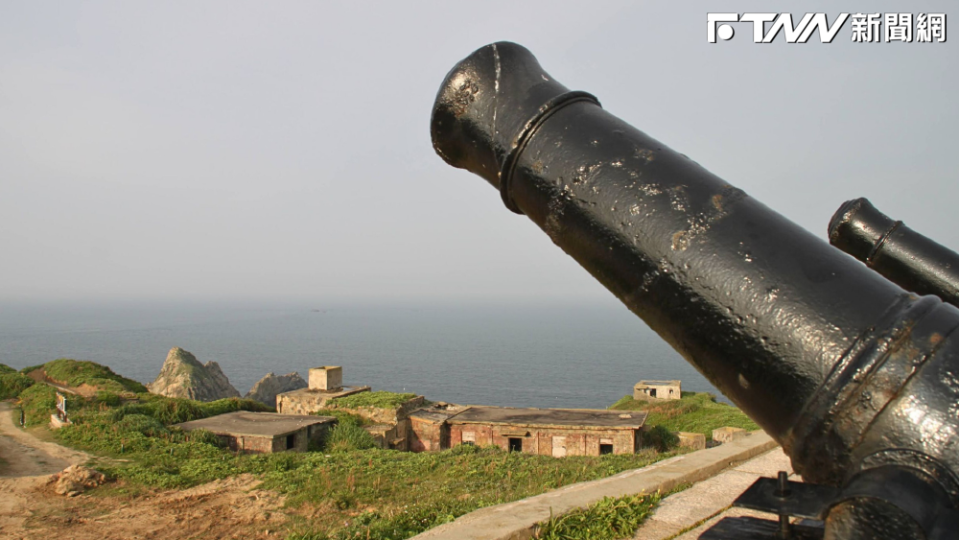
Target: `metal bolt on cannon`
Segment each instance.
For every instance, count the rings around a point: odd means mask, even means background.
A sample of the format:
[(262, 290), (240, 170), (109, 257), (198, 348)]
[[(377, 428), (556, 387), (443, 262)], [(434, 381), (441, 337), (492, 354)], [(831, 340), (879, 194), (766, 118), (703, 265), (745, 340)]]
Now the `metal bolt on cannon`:
[[(506, 207), (531, 219), (560, 247), (605, 286), (783, 446), (804, 483), (762, 478), (741, 497), (740, 504), (779, 515), (768, 527), (736, 520), (703, 534), (703, 538), (947, 539), (959, 532), (959, 342), (952, 332), (959, 326), (959, 309), (913, 283), (896, 283), (804, 230), (701, 166), (604, 110), (594, 95), (568, 89), (550, 76), (526, 48), (502, 41), (477, 50), (449, 71), (436, 97), (430, 128), (434, 149), (448, 164), (478, 174), (499, 190)], [(948, 256), (923, 244), (928, 260)], [(907, 248), (916, 238), (886, 235), (885, 243), (898, 238)], [(845, 229), (840, 216), (829, 229)]]

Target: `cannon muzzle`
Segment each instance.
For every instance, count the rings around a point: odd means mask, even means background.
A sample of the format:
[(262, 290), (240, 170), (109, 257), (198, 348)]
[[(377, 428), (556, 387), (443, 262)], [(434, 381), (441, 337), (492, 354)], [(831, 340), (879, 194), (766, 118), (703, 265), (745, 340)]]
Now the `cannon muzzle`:
[(910, 294), (687, 158), (607, 112), (591, 94), (567, 89), (545, 72), (528, 49), (503, 41), (479, 49), (451, 69), (438, 92), (430, 125), (434, 149), (448, 163), (481, 176), (498, 189), (509, 210), (525, 215), (690, 362), (724, 394), (781, 443), (803, 479), (840, 488), (826, 522), (826, 538), (867, 538), (878, 526), (885, 538), (933, 538), (959, 504), (959, 343), (951, 334), (959, 324), (959, 310), (936, 297)]
[(921, 295), (932, 294), (953, 305), (959, 306), (959, 254), (912, 230), (900, 221), (894, 221), (878, 210), (865, 197), (845, 202), (837, 211), (829, 223), (829, 243), (855, 257), (877, 272), (905, 289)]

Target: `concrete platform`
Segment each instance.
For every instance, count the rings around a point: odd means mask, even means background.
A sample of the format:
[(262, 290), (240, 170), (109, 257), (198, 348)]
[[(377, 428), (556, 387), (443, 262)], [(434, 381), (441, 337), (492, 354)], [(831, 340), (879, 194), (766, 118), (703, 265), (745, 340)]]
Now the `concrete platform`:
[[(756, 431), (736, 441), (712, 448), (691, 453), (662, 461), (641, 469), (627, 471), (605, 479), (571, 485), (531, 498), (477, 510), (450, 522), (413, 537), (420, 540), (523, 540), (531, 538), (537, 524), (557, 515), (598, 502), (605, 497), (620, 497), (631, 494), (665, 492), (683, 484), (697, 483), (773, 449), (778, 445), (762, 431)], [(708, 518), (710, 513), (725, 507), (705, 508), (702, 519)], [(759, 470), (762, 466), (752, 465), (749, 470)], [(657, 540), (666, 536), (656, 536)]]
[(647, 520), (635, 535), (634, 540), (695, 540), (707, 529), (723, 517), (751, 516), (772, 519), (772, 515), (736, 508), (730, 508), (734, 500), (759, 477), (776, 477), (779, 471), (786, 470), (794, 481), (797, 477), (793, 472), (788, 458), (779, 447), (707, 479), (702, 481), (683, 491), (670, 496), (662, 501), (651, 518)]

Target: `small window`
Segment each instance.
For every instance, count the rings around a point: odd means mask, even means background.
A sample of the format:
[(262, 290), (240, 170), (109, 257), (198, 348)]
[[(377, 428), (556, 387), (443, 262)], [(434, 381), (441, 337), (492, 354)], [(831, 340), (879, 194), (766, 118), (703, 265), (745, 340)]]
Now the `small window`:
[(599, 454), (602, 455), (612, 454), (613, 452), (613, 445), (611, 444), (600, 444), (599, 449)]
[(650, 396), (654, 398), (658, 396), (657, 395), (656, 389), (651, 389), (650, 392)]
[(286, 437), (286, 449), (289, 450), (294, 449), (296, 440), (295, 439), (295, 434), (291, 434)]
[(513, 438), (512, 437), (508, 439), (508, 447), (509, 451), (513, 452), (514, 451), (518, 452), (522, 452), (522, 438), (517, 438), (519, 437)]

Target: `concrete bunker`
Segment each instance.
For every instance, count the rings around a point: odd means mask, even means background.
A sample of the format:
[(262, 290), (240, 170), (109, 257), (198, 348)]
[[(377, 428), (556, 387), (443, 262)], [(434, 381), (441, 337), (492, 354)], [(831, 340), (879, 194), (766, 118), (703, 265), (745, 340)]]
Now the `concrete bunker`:
[(332, 417), (297, 415), (286, 415), (273, 413), (237, 411), (198, 420), (177, 424), (175, 426), (187, 432), (200, 429), (208, 430), (215, 435), (233, 451), (252, 453), (272, 453), (292, 450), (302, 452), (307, 450), (310, 443), (321, 444), (331, 426), (336, 420)]
[(643, 380), (634, 385), (633, 399), (681, 399), (681, 380)]

